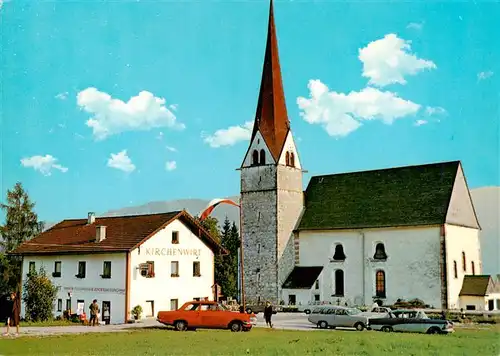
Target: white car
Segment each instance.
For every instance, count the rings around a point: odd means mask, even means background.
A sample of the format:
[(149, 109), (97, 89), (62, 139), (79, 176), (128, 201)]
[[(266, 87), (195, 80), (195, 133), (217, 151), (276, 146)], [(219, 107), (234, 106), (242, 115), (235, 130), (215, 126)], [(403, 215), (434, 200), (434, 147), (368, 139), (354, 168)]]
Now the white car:
[(308, 321), (323, 329), (340, 327), (353, 328), (359, 331), (362, 331), (368, 327), (369, 317), (361, 315), (362, 313), (359, 309), (337, 306), (319, 306), (312, 311), (308, 318)]
[(304, 305), (299, 305), (298, 304), (297, 309), (299, 312), (303, 312), (306, 314), (310, 314), (312, 310), (318, 307), (327, 306), (335, 306), (327, 302), (321, 302), (317, 301), (319, 302), (312, 302), (308, 304)]
[(369, 323), (369, 327), (374, 330), (389, 332), (409, 332), (433, 334), (449, 334), (454, 332), (454, 328), (453, 323), (447, 320), (432, 319), (427, 316), (423, 310), (396, 310), (391, 312), (388, 317), (380, 318), (370, 318)]

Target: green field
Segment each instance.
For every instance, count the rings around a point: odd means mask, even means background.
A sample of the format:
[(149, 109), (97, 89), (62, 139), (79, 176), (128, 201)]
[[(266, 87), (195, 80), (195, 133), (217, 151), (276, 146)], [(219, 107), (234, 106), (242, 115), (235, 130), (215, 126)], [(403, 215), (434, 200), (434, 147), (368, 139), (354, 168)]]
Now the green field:
[(194, 332), (179, 332), (158, 329), (111, 333), (41, 337), (0, 338), (0, 355), (168, 355), (350, 355), (367, 355), (371, 356), (382, 355), (467, 355), (496, 356), (500, 354), (499, 339), (499, 326), (470, 329), (459, 329), (454, 335), (431, 335), (388, 333), (369, 331), (360, 332), (352, 331), (284, 331), (257, 328), (249, 332), (233, 333), (226, 331), (217, 331), (201, 330)]

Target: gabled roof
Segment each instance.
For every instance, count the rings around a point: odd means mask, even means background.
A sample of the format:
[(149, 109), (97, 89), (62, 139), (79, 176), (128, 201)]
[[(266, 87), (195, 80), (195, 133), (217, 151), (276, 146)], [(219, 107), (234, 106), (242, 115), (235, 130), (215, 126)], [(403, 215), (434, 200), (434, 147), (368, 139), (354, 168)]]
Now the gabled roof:
[(389, 227), (443, 224), (445, 223), (452, 192), (460, 161), (447, 162), (365, 171), (312, 177), (305, 193), (305, 211), (297, 230), (317, 230)]
[(489, 275), (465, 275), (463, 281), (462, 288), (459, 295), (462, 296), (484, 296), (493, 293), (500, 293), (500, 285), (498, 280), (496, 281)]
[[(149, 238), (172, 222), (177, 219), (181, 221), (215, 252), (225, 252), (218, 242), (188, 213), (184, 210), (157, 214), (123, 216), (115, 217), (96, 217), (94, 224), (88, 224), (88, 219), (76, 219), (64, 220), (45, 231), (33, 239), (21, 245), (10, 254), (19, 255), (49, 254), (128, 252), (139, 246)], [(95, 241), (97, 226), (106, 226), (106, 238), (100, 242)]]
[(272, 0), (270, 5), (267, 41), (259, 95), (252, 135), (250, 142), (252, 142), (257, 132), (260, 132), (275, 161), (277, 162), (284, 145), (290, 128), (290, 124), (288, 119), (284, 93), (278, 51), (278, 45), (274, 18), (273, 5)]
[(309, 267), (303, 266), (295, 266), (291, 273), (289, 275), (286, 280), (283, 284), (282, 288), (289, 289), (308, 289), (312, 288), (315, 282), (318, 278), (323, 269), (323, 266), (313, 266)]

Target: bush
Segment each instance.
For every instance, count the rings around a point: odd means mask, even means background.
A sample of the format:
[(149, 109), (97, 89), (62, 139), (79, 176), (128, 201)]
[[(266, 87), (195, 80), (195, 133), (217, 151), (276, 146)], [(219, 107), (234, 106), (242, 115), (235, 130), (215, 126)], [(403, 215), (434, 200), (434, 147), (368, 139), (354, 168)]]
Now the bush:
[(53, 314), (52, 314), (57, 293), (57, 289), (46, 275), (45, 271), (42, 266), (38, 272), (34, 271), (28, 275), (28, 279), (26, 280), (24, 285), (23, 300), (25, 304), (25, 314), (26, 319), (34, 322), (45, 321), (53, 319)]
[(140, 305), (136, 305), (132, 310), (131, 313), (135, 320), (136, 318), (136, 320), (140, 319), (141, 316), (143, 311), (142, 307)]

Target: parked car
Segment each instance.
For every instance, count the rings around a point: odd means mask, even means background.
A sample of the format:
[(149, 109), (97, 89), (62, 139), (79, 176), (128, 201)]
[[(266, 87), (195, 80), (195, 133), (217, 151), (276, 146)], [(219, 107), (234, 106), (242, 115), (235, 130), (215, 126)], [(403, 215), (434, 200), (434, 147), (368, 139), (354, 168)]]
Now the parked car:
[(303, 312), (306, 314), (310, 314), (313, 309), (318, 306), (334, 306), (328, 302), (324, 302), (316, 301), (305, 305), (298, 305), (297, 307), (299, 312)]
[(454, 332), (454, 327), (452, 322), (447, 320), (432, 319), (427, 316), (423, 310), (411, 310), (397, 310), (390, 312), (388, 317), (380, 318), (370, 318), (369, 323), (369, 327), (374, 330), (388, 332), (410, 332), (434, 334), (448, 334)]
[[(251, 305), (247, 305), (245, 309), (246, 313), (251, 314), (257, 314), (261, 312), (264, 312), (265, 306), (265, 304), (255, 304)], [(273, 305), (273, 314), (276, 314), (281, 308), (282, 307)]]
[(324, 329), (328, 328), (345, 327), (354, 328), (359, 331), (362, 331), (368, 327), (368, 317), (362, 315), (362, 312), (358, 309), (339, 306), (321, 306), (314, 309), (308, 317), (308, 321)]
[(389, 315), (391, 311), (391, 309), (387, 307), (376, 307), (374, 308), (373, 308), (369, 311), (363, 312), (359, 315), (367, 316), (369, 318), (382, 318), (389, 317)]
[(256, 318), (254, 314), (241, 313), (232, 311), (223, 306), (223, 305), (213, 301), (191, 301), (183, 304), (179, 309), (172, 311), (160, 311), (157, 315), (157, 321), (168, 326), (172, 326), (179, 331), (184, 331), (188, 329), (204, 328), (211, 329), (229, 329), (234, 332), (245, 331), (251, 330), (252, 326), (256, 324)]

